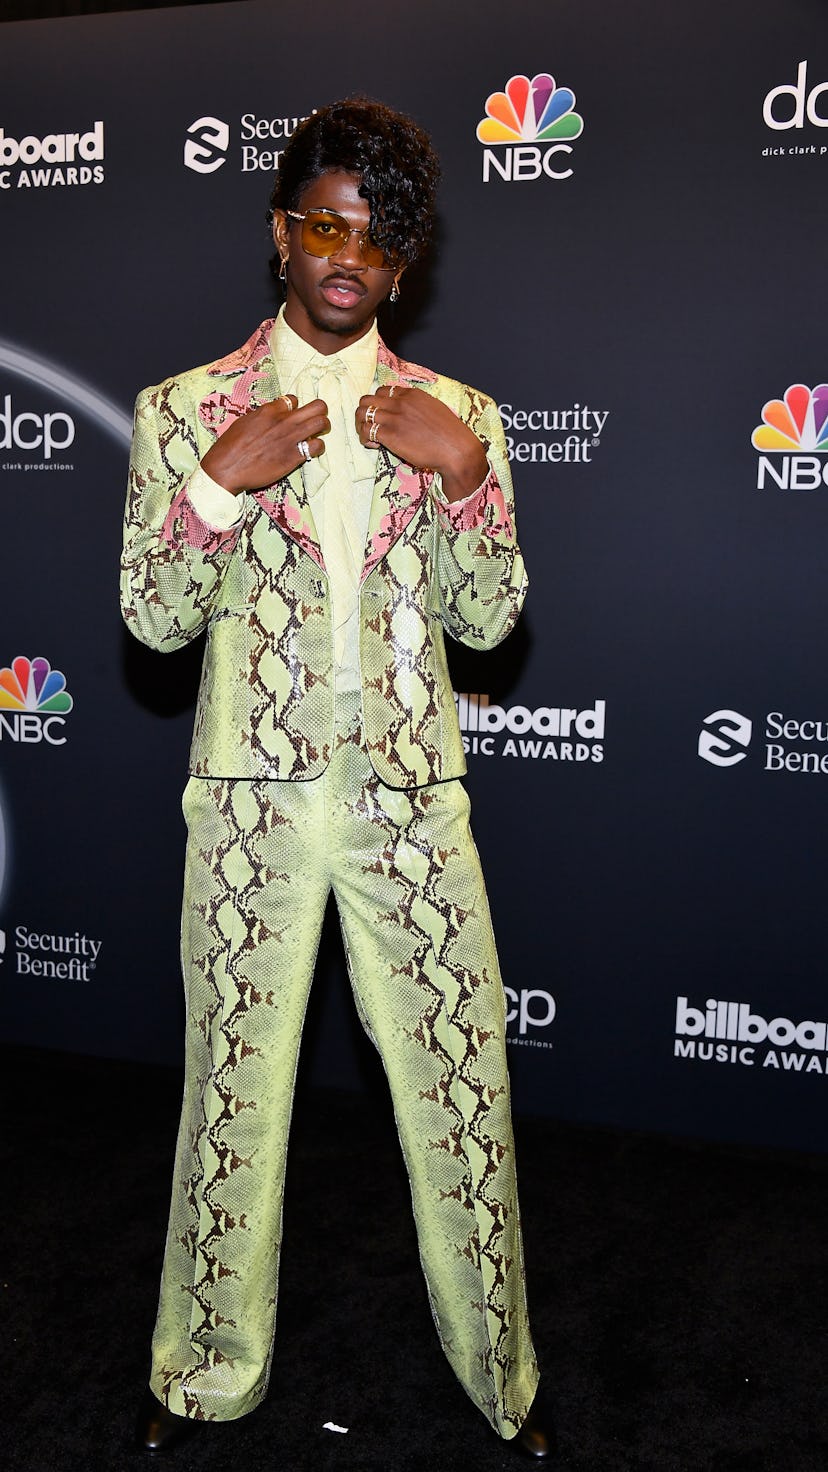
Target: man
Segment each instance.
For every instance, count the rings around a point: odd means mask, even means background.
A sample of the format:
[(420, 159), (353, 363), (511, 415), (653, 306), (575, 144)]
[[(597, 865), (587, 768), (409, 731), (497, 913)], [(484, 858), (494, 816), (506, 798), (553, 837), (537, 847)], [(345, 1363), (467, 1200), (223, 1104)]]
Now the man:
[(201, 1421), (234, 1419), (258, 1405), (266, 1390), (272, 1352), (286, 1144), (301, 1029), (326, 900), (334, 890), (359, 1015), (386, 1066), (412, 1190), (422, 1260), (440, 1341), (461, 1382), (499, 1434), (536, 1459), (547, 1456), (547, 1438), (532, 1407), (538, 1376), (527, 1319), (506, 1068), (504, 999), (480, 868), (469, 830), (463, 749), (445, 656), (443, 630), (472, 647), (493, 646), (511, 629), (525, 597), (526, 577), (515, 538), (509, 473), (499, 416), (484, 394), (393, 357), (377, 335), (376, 312), (427, 244), (439, 167), (428, 139), (414, 123), (380, 105), (357, 100), (324, 107), (299, 127), (282, 155), (272, 202), (273, 235), (286, 291), (284, 308), (239, 350), (138, 396), (122, 570), (123, 615), (134, 634), (156, 649), (172, 649), (208, 630), (184, 808), (188, 829), (182, 945), (187, 1012), (186, 1085), (148, 1399), (139, 1422), (139, 1441), (150, 1450), (168, 1450)]

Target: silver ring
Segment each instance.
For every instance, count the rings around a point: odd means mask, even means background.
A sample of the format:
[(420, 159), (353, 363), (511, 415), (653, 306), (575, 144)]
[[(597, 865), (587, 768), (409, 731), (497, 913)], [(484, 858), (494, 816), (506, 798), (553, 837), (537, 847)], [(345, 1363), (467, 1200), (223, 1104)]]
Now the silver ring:
[(378, 443), (379, 420), (375, 420), (372, 422), (368, 437), (370, 442)]
[(304, 461), (310, 461), (312, 457), (307, 440), (302, 440), (297, 443), (297, 449), (302, 456)]
[(376, 407), (371, 404), (365, 414), (365, 424), (371, 423), (375, 420), (376, 414)]
[(286, 393), (279, 396), (278, 402), (284, 402), (289, 412), (293, 412), (294, 407), (291, 401), (291, 394)]
[(393, 396), (395, 389), (398, 386), (395, 384), (391, 384), (389, 388), (388, 395), (389, 399)]

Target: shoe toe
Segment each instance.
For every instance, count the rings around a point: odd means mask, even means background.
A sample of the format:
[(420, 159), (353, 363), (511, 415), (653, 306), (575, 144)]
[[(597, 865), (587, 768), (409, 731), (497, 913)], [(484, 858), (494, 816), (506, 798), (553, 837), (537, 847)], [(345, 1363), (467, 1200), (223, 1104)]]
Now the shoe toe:
[(515, 1438), (516, 1449), (523, 1455), (537, 1461), (550, 1459), (553, 1451), (554, 1438), (549, 1417), (544, 1414), (540, 1407), (533, 1405)]
[(147, 1392), (140, 1409), (136, 1426), (136, 1442), (139, 1448), (154, 1454), (162, 1454), (169, 1451), (192, 1435), (201, 1423), (175, 1414), (158, 1401), (151, 1392)]

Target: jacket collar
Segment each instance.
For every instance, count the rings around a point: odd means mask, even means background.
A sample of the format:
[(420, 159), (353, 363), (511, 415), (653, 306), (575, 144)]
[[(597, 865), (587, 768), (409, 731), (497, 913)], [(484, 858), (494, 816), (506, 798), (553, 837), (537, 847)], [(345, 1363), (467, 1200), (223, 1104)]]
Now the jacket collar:
[[(242, 346), (209, 365), (206, 370), (209, 376), (259, 375), (276, 371), (270, 348), (270, 337), (275, 319), (266, 319)], [(413, 385), (436, 382), (437, 376), (432, 370), (406, 361), (392, 352), (380, 337), (378, 349), (378, 368), (381, 381), (392, 381), (409, 382)]]

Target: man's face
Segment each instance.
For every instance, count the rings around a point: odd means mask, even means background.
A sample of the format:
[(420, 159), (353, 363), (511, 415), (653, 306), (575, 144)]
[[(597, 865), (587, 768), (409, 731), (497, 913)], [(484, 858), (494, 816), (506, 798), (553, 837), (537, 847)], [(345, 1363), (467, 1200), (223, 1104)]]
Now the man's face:
[[(306, 253), (301, 244), (302, 225), (277, 209), (274, 218), (274, 240), (282, 255), (289, 253), (285, 317), (292, 329), (321, 354), (332, 354), (358, 340), (369, 330), (379, 307), (391, 290), (395, 273), (366, 265), (356, 233), (351, 235), (346, 245), (337, 254), (322, 259)], [(358, 193), (359, 176), (342, 171), (331, 171), (320, 176), (305, 189), (295, 211), (301, 214), (310, 209), (328, 208), (343, 216), (355, 231), (364, 229), (370, 224), (370, 206)]]

